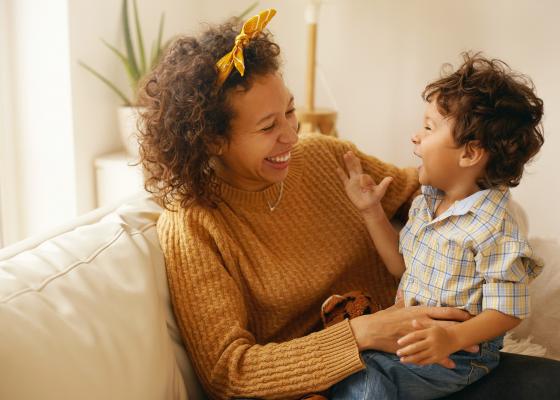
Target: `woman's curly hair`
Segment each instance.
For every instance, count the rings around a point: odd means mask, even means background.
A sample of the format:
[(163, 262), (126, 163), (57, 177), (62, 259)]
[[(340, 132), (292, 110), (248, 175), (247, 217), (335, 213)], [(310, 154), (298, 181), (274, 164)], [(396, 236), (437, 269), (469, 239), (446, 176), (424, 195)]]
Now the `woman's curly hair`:
[(522, 176), (525, 164), (537, 154), (544, 142), (541, 120), (543, 113), (543, 101), (535, 95), (533, 82), (526, 76), (514, 72), (501, 60), (484, 58), (480, 53), (473, 54), (468, 52), (462, 54), (464, 62), (455, 72), (446, 72), (451, 66), (447, 63), (443, 69), (444, 77), (427, 85), (421, 96), (427, 101), (435, 100), (440, 114), (454, 121), (453, 134), (456, 144), (460, 146), (472, 141), (477, 141), (487, 152), (489, 156), (485, 174), (478, 183), (484, 188), (503, 186), (514, 187), (518, 185)]
[(235, 88), (249, 89), (255, 76), (261, 76), (278, 71), (280, 66), (280, 47), (273, 42), (270, 32), (261, 32), (244, 47), (245, 72), (243, 77), (234, 69), (221, 87), (215, 86), (218, 75), (215, 65), (218, 60), (231, 50), (243, 24), (236, 18), (221, 25), (208, 27), (199, 37), (179, 37), (169, 47), (161, 61), (145, 80), (140, 92), (140, 105), (143, 109), (139, 136), (140, 160), (145, 172), (145, 188), (155, 196), (163, 206), (169, 209), (175, 204), (183, 208), (195, 203), (207, 206), (215, 206), (219, 200), (218, 187), (215, 174), (210, 164), (212, 149), (230, 142), (230, 122), (235, 115), (228, 102), (228, 93)]

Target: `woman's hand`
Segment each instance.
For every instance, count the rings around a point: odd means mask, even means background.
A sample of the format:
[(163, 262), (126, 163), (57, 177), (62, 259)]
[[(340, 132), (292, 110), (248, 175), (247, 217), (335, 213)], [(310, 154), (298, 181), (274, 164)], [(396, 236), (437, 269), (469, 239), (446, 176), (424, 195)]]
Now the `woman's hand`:
[(341, 168), (337, 168), (337, 173), (344, 185), (347, 196), (360, 212), (364, 213), (382, 211), (380, 205), (381, 200), (384, 196), (386, 191), (392, 180), (390, 177), (385, 177), (378, 185), (370, 175), (364, 174), (362, 168), (360, 161), (353, 152), (349, 151), (343, 156), (347, 172), (343, 171)]
[[(393, 306), (373, 314), (361, 316), (350, 320), (350, 324), (357, 342), (360, 351), (371, 349), (394, 353), (398, 350), (399, 346), (397, 340), (416, 330), (412, 322), (417, 320), (422, 328), (435, 326), (446, 327), (472, 318), (468, 312), (450, 307), (435, 307), (417, 306), (405, 307), (401, 301)], [(478, 346), (471, 346), (465, 351), (478, 351)], [(452, 362), (450, 361), (445, 363), (445, 367), (452, 367)]]

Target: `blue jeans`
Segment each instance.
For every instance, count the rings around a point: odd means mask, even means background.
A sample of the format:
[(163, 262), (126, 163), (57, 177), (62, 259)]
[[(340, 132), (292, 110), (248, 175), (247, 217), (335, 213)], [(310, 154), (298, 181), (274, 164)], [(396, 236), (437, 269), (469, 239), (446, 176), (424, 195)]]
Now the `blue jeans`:
[(451, 370), (436, 364), (425, 366), (401, 363), (395, 354), (373, 351), (366, 351), (362, 353), (362, 358), (367, 368), (348, 377), (331, 388), (330, 400), (364, 400), (368, 399), (383, 400), (401, 399), (406, 400), (436, 399), (458, 391), (487, 374), (499, 364), (499, 350), (502, 346), (503, 335), (488, 342), (481, 344), (479, 352), (475, 353), (460, 351), (449, 356), (457, 366)]

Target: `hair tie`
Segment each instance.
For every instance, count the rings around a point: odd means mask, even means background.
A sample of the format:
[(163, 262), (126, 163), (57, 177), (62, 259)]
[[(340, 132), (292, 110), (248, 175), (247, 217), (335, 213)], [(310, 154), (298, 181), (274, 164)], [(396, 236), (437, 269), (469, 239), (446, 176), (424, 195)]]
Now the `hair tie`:
[(244, 23), (240, 33), (237, 35), (233, 49), (219, 60), (216, 64), (218, 71), (218, 78), (216, 84), (219, 88), (223, 84), (231, 72), (234, 65), (242, 77), (245, 71), (243, 51), (248, 42), (264, 29), (268, 23), (276, 13), (276, 9), (268, 9), (250, 18)]

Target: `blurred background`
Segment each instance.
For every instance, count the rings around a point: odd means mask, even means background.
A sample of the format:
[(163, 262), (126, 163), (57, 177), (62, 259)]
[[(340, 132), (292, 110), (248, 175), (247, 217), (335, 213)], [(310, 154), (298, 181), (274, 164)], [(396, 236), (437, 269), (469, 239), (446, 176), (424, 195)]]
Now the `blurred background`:
[[(353, 141), (364, 151), (401, 166), (416, 165), (409, 136), (420, 127), (424, 106), (420, 94), (427, 83), (438, 77), (443, 63), (459, 64), (461, 51), (474, 50), (506, 61), (512, 68), (530, 76), (545, 104), (545, 145), (512, 195), (528, 213), (531, 235), (556, 236), (560, 235), (560, 213), (555, 207), (560, 198), (560, 140), (558, 134), (560, 127), (560, 2), (552, 0), (324, 0), (320, 5), (317, 28), (315, 105), (336, 110), (338, 116), (336, 127), (339, 137)], [(5, 245), (52, 228), (86, 212), (141, 188), (141, 176), (128, 165), (135, 160), (133, 155), (125, 153), (119, 132), (118, 109), (125, 101), (79, 62), (93, 69), (118, 87), (128, 99), (133, 96), (123, 64), (116, 51), (126, 56), (126, 37), (123, 33), (122, 2), (118, 0), (0, 0), (0, 244)], [(147, 53), (158, 38), (162, 12), (164, 16), (162, 44), (179, 34), (196, 34), (206, 23), (216, 23), (242, 12), (254, 2), (250, 0), (137, 0), (138, 19)], [(259, 1), (256, 11), (274, 6), (279, 14), (268, 24), (283, 52), (284, 76), (298, 103), (304, 103), (307, 53), (306, 0)], [(133, 3), (128, 1), (130, 29), (137, 44)]]

